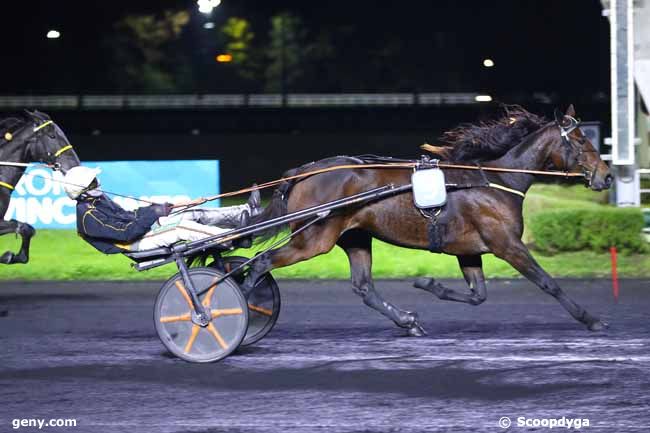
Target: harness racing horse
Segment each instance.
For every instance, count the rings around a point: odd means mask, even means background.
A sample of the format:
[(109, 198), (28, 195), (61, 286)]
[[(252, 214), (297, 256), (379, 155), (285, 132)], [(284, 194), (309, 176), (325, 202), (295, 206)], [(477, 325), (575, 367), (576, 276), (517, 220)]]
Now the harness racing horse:
[(13, 166), (6, 163), (13, 163), (24, 164), (34, 162), (43, 162), (64, 173), (69, 169), (80, 164), (78, 157), (62, 130), (45, 113), (25, 111), (21, 118), (8, 118), (0, 121), (0, 127), (2, 134), (0, 148), (0, 235), (15, 233), (21, 236), (22, 242), (18, 254), (8, 251), (0, 256), (0, 263), (4, 264), (27, 263), (29, 259), (29, 251), (30, 241), (36, 230), (28, 224), (14, 220), (7, 221), (3, 219), (7, 211), (12, 192), (25, 171), (26, 167), (21, 165)]
[[(371, 241), (373, 237), (392, 244), (408, 248), (431, 249), (430, 225), (435, 223), (437, 238), (434, 251), (456, 256), (470, 290), (458, 291), (445, 287), (431, 278), (418, 278), (414, 285), (431, 293), (441, 299), (478, 305), (486, 300), (487, 293), (481, 255), (489, 252), (506, 261), (545, 292), (553, 296), (575, 319), (594, 331), (608, 327), (606, 323), (593, 316), (566, 295), (554, 279), (539, 266), (521, 239), (523, 228), (522, 207), (525, 193), (536, 179), (536, 175), (521, 173), (498, 173), (457, 169), (444, 169), (447, 183), (469, 185), (475, 187), (449, 190), (446, 203), (433, 222), (414, 206), (412, 192), (407, 192), (363, 205), (343, 209), (301, 232), (285, 245), (269, 252), (254, 262), (241, 290), (250, 294), (258, 279), (268, 271), (293, 264), (327, 252), (337, 245), (345, 251), (349, 259), (353, 289), (366, 304), (392, 320), (412, 336), (424, 334), (416, 313), (403, 310), (383, 299), (375, 289), (371, 275)], [(448, 162), (483, 163), (487, 166), (513, 169), (582, 171), (587, 187), (597, 191), (609, 188), (612, 181), (608, 166), (601, 160), (598, 152), (577, 126), (574, 109), (571, 105), (565, 115), (556, 110), (554, 121), (548, 122), (520, 108), (515, 109), (499, 120), (475, 125), (462, 125), (443, 136), (450, 146), (438, 147), (439, 153)], [(409, 184), (412, 170), (407, 168), (362, 168), (331, 171), (307, 177), (297, 182), (281, 184), (264, 212), (251, 222), (255, 223), (388, 184), (401, 185)], [(336, 157), (318, 161), (288, 172), (287, 176), (339, 165), (356, 164), (362, 166), (364, 162), (358, 158)], [(289, 228), (295, 232), (303, 223), (291, 223)]]

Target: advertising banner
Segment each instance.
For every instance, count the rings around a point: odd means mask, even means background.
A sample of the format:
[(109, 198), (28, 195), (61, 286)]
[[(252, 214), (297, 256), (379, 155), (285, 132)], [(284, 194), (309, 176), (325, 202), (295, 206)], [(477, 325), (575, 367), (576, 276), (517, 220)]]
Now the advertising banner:
[[(107, 195), (127, 210), (131, 210), (149, 203), (137, 201), (140, 199), (155, 202), (177, 202), (219, 194), (219, 160), (180, 160), (178, 161), (132, 161), (84, 162), (85, 166), (101, 168), (102, 172), (99, 176), (102, 190), (130, 197)], [(63, 188), (63, 175), (43, 167), (33, 166), (28, 169), (13, 193), (5, 219), (14, 219), (28, 223), (37, 228), (75, 229), (76, 223), (75, 202), (67, 197)], [(219, 200), (202, 205), (206, 207), (219, 207)]]

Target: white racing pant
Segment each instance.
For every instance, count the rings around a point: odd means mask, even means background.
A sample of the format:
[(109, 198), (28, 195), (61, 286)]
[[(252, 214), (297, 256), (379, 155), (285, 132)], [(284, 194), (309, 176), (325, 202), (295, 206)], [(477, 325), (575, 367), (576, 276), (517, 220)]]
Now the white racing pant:
[(178, 242), (198, 240), (225, 233), (237, 227), (242, 213), (250, 210), (249, 205), (240, 205), (214, 209), (207, 209), (189, 210), (170, 217), (161, 217), (141, 239), (129, 245), (129, 251), (140, 251), (169, 246)]

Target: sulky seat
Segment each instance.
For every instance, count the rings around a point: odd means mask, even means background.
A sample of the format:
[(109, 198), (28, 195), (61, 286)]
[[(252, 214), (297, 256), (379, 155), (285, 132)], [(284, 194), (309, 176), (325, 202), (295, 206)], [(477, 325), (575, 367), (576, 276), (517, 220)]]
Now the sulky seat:
[(127, 257), (137, 262), (146, 260), (150, 260), (167, 257), (171, 255), (171, 248), (163, 247), (158, 248), (140, 251), (127, 252), (122, 253)]

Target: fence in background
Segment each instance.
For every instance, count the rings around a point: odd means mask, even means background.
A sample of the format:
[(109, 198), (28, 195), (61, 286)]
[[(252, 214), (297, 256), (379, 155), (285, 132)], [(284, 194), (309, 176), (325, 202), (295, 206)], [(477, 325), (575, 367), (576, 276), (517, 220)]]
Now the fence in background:
[(36, 107), (44, 109), (117, 110), (140, 109), (197, 109), (263, 107), (330, 107), (353, 106), (402, 106), (425, 105), (462, 105), (481, 104), (478, 93), (394, 93), (386, 94), (364, 93), (351, 93), (349, 94), (258, 94), (189, 94), (167, 95), (96, 95), (0, 96), (0, 109), (13, 109), (27, 107)]

